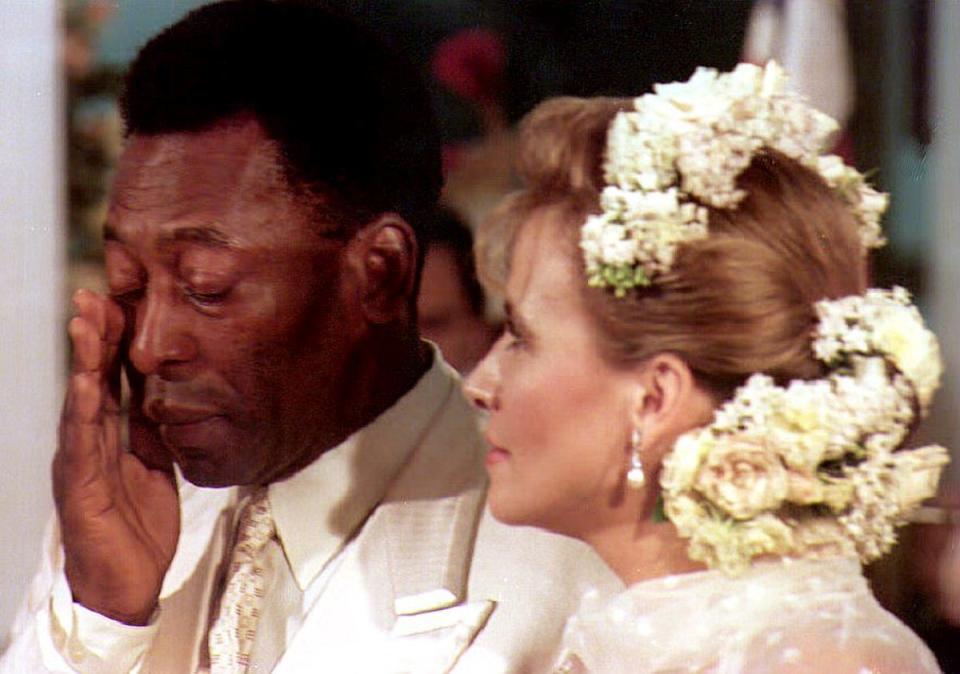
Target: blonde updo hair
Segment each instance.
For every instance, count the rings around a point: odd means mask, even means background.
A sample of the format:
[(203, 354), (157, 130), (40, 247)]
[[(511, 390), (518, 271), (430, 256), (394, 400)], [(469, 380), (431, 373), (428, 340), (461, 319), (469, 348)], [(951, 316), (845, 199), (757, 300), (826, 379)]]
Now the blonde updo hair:
[(725, 399), (753, 373), (764, 372), (783, 384), (792, 379), (811, 379), (825, 375), (825, 367), (813, 357), (810, 334), (817, 321), (813, 305), (817, 300), (863, 293), (866, 288), (866, 262), (854, 215), (820, 176), (774, 150), (758, 154), (736, 183), (748, 194), (736, 209), (710, 209), (708, 238), (680, 245), (671, 271), (658, 276), (652, 286), (635, 289), (620, 299), (607, 289), (587, 286), (579, 232), (588, 214), (600, 212), (599, 195), (604, 186), (602, 167), (608, 127), (616, 114), (631, 107), (631, 99), (594, 99), (556, 98), (540, 104), (520, 124), (517, 170), (524, 188), (506, 199), (481, 226), (477, 244), (481, 278), (489, 285), (502, 288), (508, 272), (513, 241), (533, 212), (549, 206), (568, 237), (570, 255), (583, 280), (583, 300), (595, 326), (600, 352), (613, 366), (633, 366), (662, 351), (674, 353), (685, 361), (701, 383)]

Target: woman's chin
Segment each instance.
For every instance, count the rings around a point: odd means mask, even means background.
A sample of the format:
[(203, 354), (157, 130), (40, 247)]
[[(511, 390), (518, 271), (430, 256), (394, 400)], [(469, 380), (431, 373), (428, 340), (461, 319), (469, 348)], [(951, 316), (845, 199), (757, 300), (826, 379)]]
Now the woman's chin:
[[(528, 526), (564, 535), (572, 535), (564, 525), (564, 522), (557, 522), (555, 514), (548, 509), (543, 508), (543, 504), (533, 504), (509, 497), (499, 498), (495, 489), (491, 488), (491, 492), (488, 496), (488, 506), (493, 517), (503, 524), (514, 526)], [(512, 495), (517, 495), (515, 491)]]
[(488, 506), (491, 513), (497, 520), (505, 524), (518, 526), (533, 525), (535, 520), (529, 508), (523, 504), (517, 503), (515, 498), (505, 497), (498, 496), (496, 486), (492, 484), (488, 496)]

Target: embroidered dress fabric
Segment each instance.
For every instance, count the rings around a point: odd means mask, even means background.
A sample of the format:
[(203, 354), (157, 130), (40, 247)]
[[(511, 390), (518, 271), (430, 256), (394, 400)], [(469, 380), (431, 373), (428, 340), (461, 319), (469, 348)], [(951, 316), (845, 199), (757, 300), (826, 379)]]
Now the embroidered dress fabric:
[(937, 661), (919, 638), (878, 604), (868, 587), (857, 560), (840, 558), (825, 560), (791, 560), (758, 563), (738, 578), (714, 570), (660, 578), (636, 584), (606, 603), (588, 594), (577, 614), (569, 621), (564, 639), (564, 654), (556, 673), (630, 674), (748, 674), (797, 672), (939, 674)]
[(246, 672), (254, 640), (264, 588), (263, 569), (258, 560), (265, 546), (275, 534), (275, 525), (270, 512), (267, 490), (263, 488), (253, 494), (241, 512), (238, 524), (237, 535), (218, 617), (209, 634), (210, 674), (240, 674)]

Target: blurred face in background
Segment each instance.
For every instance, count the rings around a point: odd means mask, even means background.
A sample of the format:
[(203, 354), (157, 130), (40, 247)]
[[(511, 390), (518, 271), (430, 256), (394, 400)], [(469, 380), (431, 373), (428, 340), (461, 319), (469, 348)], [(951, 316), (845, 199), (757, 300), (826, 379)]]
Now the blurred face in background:
[(418, 302), (418, 321), (421, 335), (437, 344), (448, 362), (464, 375), (470, 371), (483, 355), (493, 340), (493, 330), (482, 314), (482, 307), (472, 306), (462, 280), (462, 273), (455, 254), (449, 246), (435, 243), (428, 248), (425, 259)]

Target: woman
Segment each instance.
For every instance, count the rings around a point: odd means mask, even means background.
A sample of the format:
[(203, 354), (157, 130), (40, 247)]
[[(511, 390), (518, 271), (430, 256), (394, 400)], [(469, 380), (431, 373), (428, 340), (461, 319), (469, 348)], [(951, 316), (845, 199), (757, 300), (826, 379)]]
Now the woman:
[(860, 572), (860, 562), (875, 558), (892, 546), (894, 529), (907, 511), (933, 492), (947, 453), (941, 447), (904, 450), (901, 443), (928, 405), (941, 373), (937, 345), (903, 290), (866, 290), (866, 250), (882, 243), (878, 221), (887, 201), (837, 158), (819, 154), (836, 124), (786, 91), (783, 72), (773, 63), (764, 68), (742, 65), (728, 75), (702, 69), (688, 82), (666, 85), (635, 101), (559, 99), (540, 105), (522, 124), (518, 168), (526, 188), (503, 204), (481, 233), (480, 256), (484, 276), (505, 286), (508, 328), (468, 380), (466, 393), (489, 414), (489, 505), (504, 522), (538, 526), (581, 539), (591, 545), (629, 587), (609, 604), (586, 608), (570, 622), (561, 672), (936, 672), (937, 664), (921, 641), (875, 602)]

